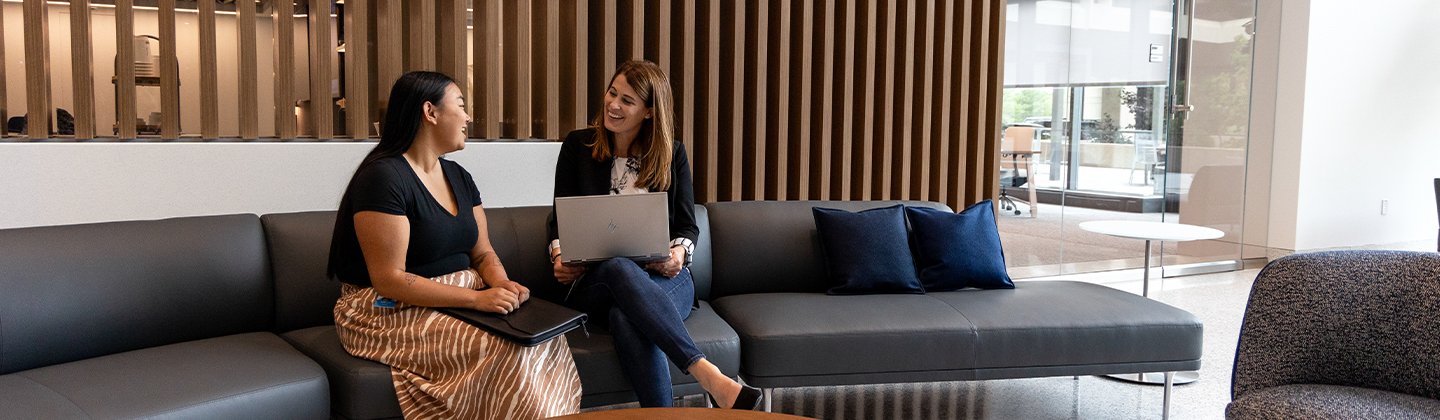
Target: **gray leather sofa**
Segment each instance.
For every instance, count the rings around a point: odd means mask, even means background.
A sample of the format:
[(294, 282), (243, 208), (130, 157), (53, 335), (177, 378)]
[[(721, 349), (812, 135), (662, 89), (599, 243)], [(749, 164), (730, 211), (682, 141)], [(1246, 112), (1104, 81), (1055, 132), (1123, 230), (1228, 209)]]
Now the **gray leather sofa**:
[[(335, 212), (225, 216), (5, 230), (0, 231), (0, 335), (0, 413), (26, 418), (132, 418), (136, 417), (381, 419), (401, 416), (387, 367), (346, 354), (335, 335), (332, 310), (340, 286), (324, 276)], [(701, 232), (692, 269), (700, 302), (685, 324), (702, 351), (725, 373), (764, 388), (1197, 370), (1201, 351), (1201, 323), (1190, 313), (1131, 294), (1092, 284), (1069, 282), (1020, 282), (1014, 290), (972, 290), (914, 295), (826, 296), (828, 284), (810, 209), (812, 205), (853, 210), (891, 205), (897, 202), (734, 202), (696, 206)], [(566, 289), (552, 278), (544, 250), (546, 207), (487, 209), (490, 238), (512, 278), (529, 286), (534, 296), (559, 301)], [(592, 328), (567, 334), (583, 386), (582, 406), (605, 405), (635, 400), (605, 332)], [(700, 394), (699, 384), (672, 367), (676, 395)], [(945, 208), (936, 203), (905, 204)]]
[[(811, 209), (816, 206), (854, 211), (892, 205), (900, 202), (728, 202), (707, 204), (714, 270), (710, 296), (717, 313), (738, 332), (741, 342), (741, 375), (747, 383), (767, 389), (783, 387), (991, 379), (1198, 370), (1202, 347), (1202, 325), (1196, 317), (1185, 311), (1130, 293), (1088, 283), (1060, 281), (1025, 281), (1010, 290), (967, 290), (910, 295), (825, 296), (824, 291), (830, 287)], [(907, 205), (949, 209), (938, 203), (903, 202)], [(1170, 398), (1166, 387), (1166, 413)]]
[(0, 418), (45, 419), (201, 418), (206, 419), (327, 419), (329, 392), (324, 370), (272, 332), (277, 320), (277, 298), (259, 218), (253, 215), (222, 216), (0, 230), (0, 380)]

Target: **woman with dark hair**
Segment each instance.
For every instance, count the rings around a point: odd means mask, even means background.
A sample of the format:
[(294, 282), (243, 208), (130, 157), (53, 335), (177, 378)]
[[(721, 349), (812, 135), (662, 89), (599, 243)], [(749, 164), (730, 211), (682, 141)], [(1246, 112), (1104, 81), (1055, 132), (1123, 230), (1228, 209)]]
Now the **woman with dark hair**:
[(601, 110), (590, 126), (567, 134), (556, 165), (555, 197), (626, 194), (667, 191), (672, 243), (670, 260), (640, 265), (626, 258), (615, 258), (589, 269), (561, 264), (560, 240), (553, 212), (549, 221), (550, 254), (556, 279), (573, 287), (565, 304), (589, 314), (592, 320), (608, 323), (622, 367), (643, 407), (670, 407), (673, 399), (667, 360), (694, 377), (720, 407), (753, 409), (760, 400), (760, 390), (742, 385), (722, 373), (696, 347), (682, 321), (689, 316), (694, 300), (694, 284), (688, 267), (699, 230), (695, 220), (691, 173), (683, 144), (675, 139), (673, 102), (669, 80), (658, 66), (648, 61), (630, 61), (622, 64), (606, 87)]
[(392, 88), (381, 141), (361, 162), (341, 199), (330, 252), (328, 274), (344, 284), (334, 310), (340, 341), (350, 354), (389, 365), (404, 418), (508, 418), (531, 419), (577, 413), (582, 390), (566, 339), (562, 336), (535, 347), (522, 347), (431, 309), (435, 307), (463, 307), (504, 314), (514, 310), (529, 298), (529, 289), (509, 279), (488, 238), (486, 220), (477, 189), (469, 173), (442, 155), (464, 149), (468, 119), (460, 90), (448, 76), (433, 72), (411, 72), (402, 76)]

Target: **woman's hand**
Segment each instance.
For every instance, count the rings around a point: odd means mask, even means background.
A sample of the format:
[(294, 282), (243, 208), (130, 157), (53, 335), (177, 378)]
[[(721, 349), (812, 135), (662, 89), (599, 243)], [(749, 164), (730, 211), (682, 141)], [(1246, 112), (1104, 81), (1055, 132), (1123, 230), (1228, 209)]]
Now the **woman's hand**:
[(684, 247), (678, 246), (670, 248), (671, 259), (664, 261), (647, 263), (645, 269), (656, 272), (668, 278), (672, 278), (678, 275), (684, 264), (685, 252)]
[(519, 303), (523, 303), (527, 301), (530, 296), (530, 292), (528, 288), (516, 282), (508, 280), (502, 280), (499, 284), (492, 287), (505, 289), (510, 291), (516, 295)]
[(557, 280), (563, 284), (569, 284), (573, 282), (581, 276), (586, 271), (586, 267), (582, 266), (566, 266), (559, 261), (562, 259), (557, 257), (561, 254), (556, 254), (557, 258), (553, 258), (554, 270), (554, 274)]
[(477, 310), (502, 314), (507, 314), (513, 311), (520, 306), (521, 301), (517, 294), (508, 289), (500, 287), (492, 287), (487, 289), (478, 291), (474, 303), (473, 308)]

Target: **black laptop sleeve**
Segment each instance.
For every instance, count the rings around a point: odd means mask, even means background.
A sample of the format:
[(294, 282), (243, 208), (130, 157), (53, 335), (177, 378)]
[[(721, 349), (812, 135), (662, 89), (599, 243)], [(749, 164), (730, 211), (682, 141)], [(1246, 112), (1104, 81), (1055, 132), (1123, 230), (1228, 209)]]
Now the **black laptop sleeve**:
[(440, 312), (465, 322), (486, 331), (526, 347), (536, 346), (567, 332), (581, 326), (587, 319), (587, 314), (541, 299), (532, 297), (516, 310), (504, 315), (465, 308), (435, 308)]

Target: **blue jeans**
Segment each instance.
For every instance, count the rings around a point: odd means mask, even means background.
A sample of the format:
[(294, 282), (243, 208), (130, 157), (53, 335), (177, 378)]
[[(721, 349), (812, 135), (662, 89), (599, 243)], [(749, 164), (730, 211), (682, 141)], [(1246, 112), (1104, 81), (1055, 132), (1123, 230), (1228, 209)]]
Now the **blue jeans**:
[(688, 374), (688, 367), (704, 357), (692, 340), (683, 322), (690, 313), (694, 298), (694, 285), (689, 269), (682, 269), (680, 274), (672, 278), (648, 272), (630, 259), (616, 258), (591, 268), (577, 282), (566, 301), (567, 305), (590, 315), (592, 319), (608, 321), (622, 370), (629, 379), (642, 407), (667, 407), (672, 405), (673, 397), (667, 359)]

